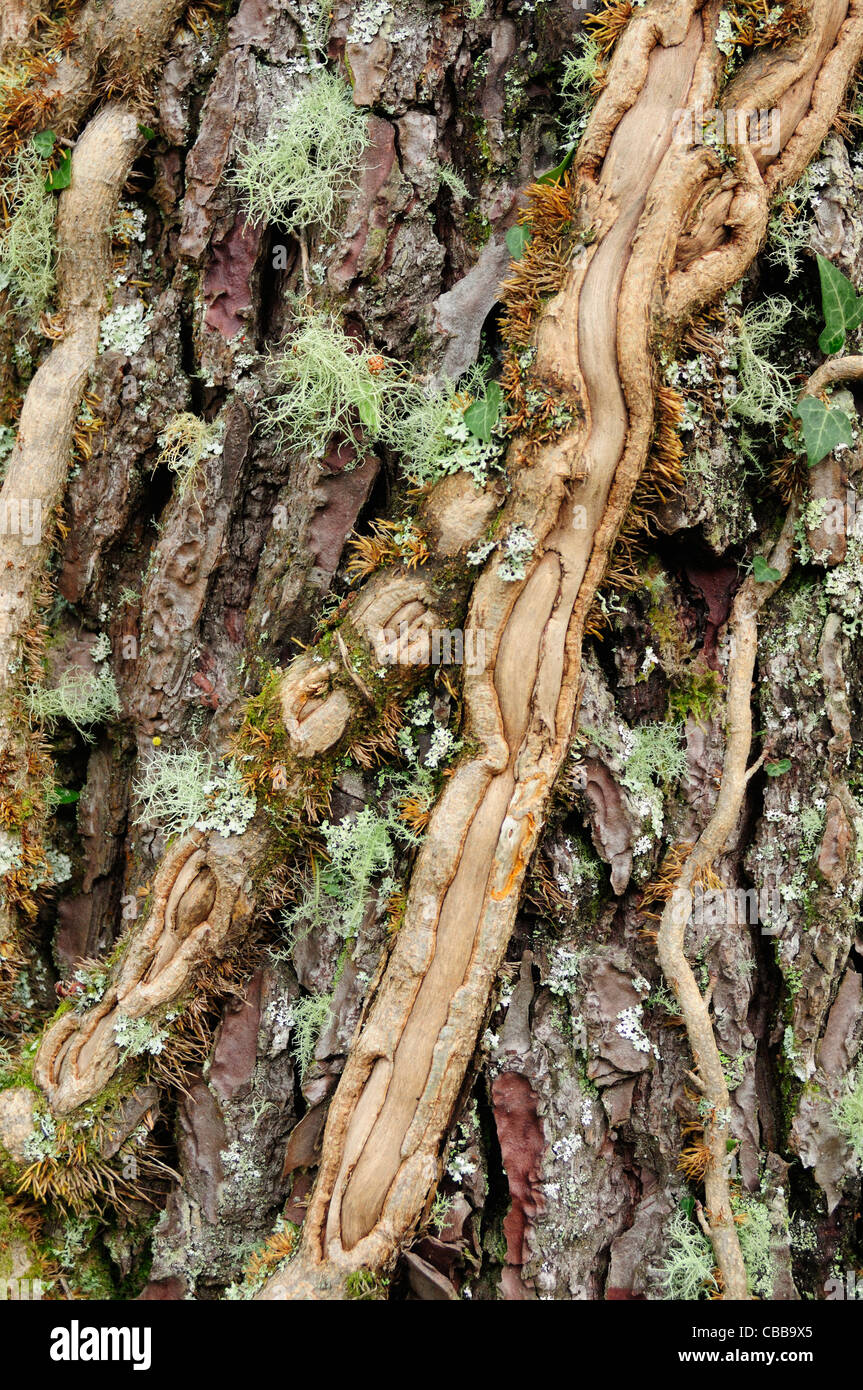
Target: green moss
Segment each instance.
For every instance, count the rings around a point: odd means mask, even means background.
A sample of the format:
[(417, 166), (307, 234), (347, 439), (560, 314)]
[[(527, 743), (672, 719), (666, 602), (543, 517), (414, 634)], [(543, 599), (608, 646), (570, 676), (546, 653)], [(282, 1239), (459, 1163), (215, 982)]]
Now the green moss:
[(43, 1293), (50, 1287), (49, 1261), (30, 1230), (17, 1213), (13, 1202), (7, 1197), (0, 1197), (0, 1281), (6, 1281), (14, 1276), (19, 1279), (30, 1280), (40, 1279), (43, 1283)]
[(100, 1242), (101, 1222), (95, 1217), (68, 1215), (59, 1223), (56, 1234), (52, 1235), (49, 1247), (53, 1258), (63, 1271), (72, 1291), (82, 1299), (111, 1300), (119, 1297), (112, 1265)]
[(709, 668), (693, 668), (680, 677), (668, 694), (668, 705), (669, 717), (683, 724), (690, 716), (699, 724), (705, 725), (717, 710), (721, 702), (723, 687), (719, 673)]
[(345, 1290), (347, 1299), (352, 1300), (377, 1301), (385, 1300), (388, 1295), (389, 1279), (368, 1269), (361, 1269), (348, 1275), (345, 1281)]
[(29, 1042), (25, 1040), (19, 1047), (17, 1056), (12, 1056), (4, 1049), (0, 1049), (0, 1089), (5, 1090), (22, 1087), (26, 1087), (40, 1094), (40, 1090), (33, 1078), (33, 1066), (40, 1040), (37, 1038)]

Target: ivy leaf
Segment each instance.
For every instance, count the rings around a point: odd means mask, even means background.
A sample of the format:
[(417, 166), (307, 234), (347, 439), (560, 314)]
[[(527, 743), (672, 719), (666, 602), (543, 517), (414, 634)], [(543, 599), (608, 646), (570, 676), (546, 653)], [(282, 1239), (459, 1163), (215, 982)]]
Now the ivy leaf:
[(49, 797), (50, 805), (55, 806), (73, 804), (79, 800), (81, 793), (78, 791), (56, 787), (50, 791)]
[(515, 225), (508, 229), (505, 236), (505, 242), (511, 256), (515, 261), (520, 260), (531, 239), (531, 232), (525, 225)]
[(827, 259), (819, 255), (818, 260), (825, 328), (819, 339), (819, 347), (828, 356), (838, 351), (844, 346), (846, 334), (863, 325), (863, 299), (857, 293), (851, 281)]
[(54, 130), (46, 130), (35, 134), (32, 138), (32, 144), (41, 158), (49, 158), (52, 154), (56, 138)]
[(753, 577), (757, 583), (775, 583), (781, 579), (781, 572), (768, 564), (762, 555), (755, 555), (753, 562)]
[(779, 761), (765, 764), (765, 770), (768, 776), (773, 777), (781, 776), (790, 771), (792, 764), (790, 759), (786, 758)]
[(69, 187), (71, 180), (72, 158), (70, 150), (64, 150), (60, 163), (54, 171), (45, 179), (45, 187), (47, 191), (59, 191)]
[(794, 414), (802, 421), (805, 446), (810, 467), (814, 466), (841, 444), (850, 446), (853, 442), (853, 431), (851, 421), (845, 411), (827, 406), (815, 396), (806, 396), (801, 399)]
[(498, 383), (493, 381), (488, 384), (484, 398), (473, 402), (464, 412), (464, 420), (472, 434), (486, 444), (490, 443), (492, 435), (500, 416), (502, 401), (502, 392)]
[(138, 132), (147, 140), (151, 140), (156, 138), (156, 131), (150, 127), (144, 124), (138, 123)]
[(361, 422), (372, 435), (377, 435), (380, 430), (380, 414), (374, 392), (370, 390), (360, 395), (357, 401), (357, 407)]
[(558, 183), (571, 164), (574, 158), (576, 150), (576, 146), (574, 143), (567, 152), (564, 158), (559, 165), (536, 179), (535, 182), (539, 184), (553, 184)]

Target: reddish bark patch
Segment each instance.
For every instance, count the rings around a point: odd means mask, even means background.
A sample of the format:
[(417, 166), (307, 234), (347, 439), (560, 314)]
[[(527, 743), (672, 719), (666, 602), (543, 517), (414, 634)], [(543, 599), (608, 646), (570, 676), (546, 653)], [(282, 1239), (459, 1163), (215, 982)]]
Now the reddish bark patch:
[(853, 832), (841, 802), (835, 795), (828, 799), (824, 833), (819, 851), (818, 868), (831, 887), (835, 890), (845, 875), (848, 857), (853, 840)]
[(363, 166), (358, 179), (358, 190), (350, 212), (350, 224), (358, 229), (347, 241), (340, 261), (331, 268), (328, 279), (335, 290), (345, 289), (362, 270), (361, 259), (369, 241), (380, 243), (385, 238), (390, 212), (390, 201), (383, 191), (396, 162), (395, 133), (393, 125), (373, 115), (369, 120), (370, 143), (365, 152)]
[(232, 338), (245, 326), (244, 314), (251, 305), (250, 277), (257, 259), (261, 240), (261, 229), (238, 219), (226, 237), (212, 248), (212, 257), (204, 278), (203, 293), (207, 306), (205, 320), (207, 326), (218, 331), (226, 339)]
[(502, 1226), (506, 1240), (506, 1260), (508, 1265), (520, 1268), (527, 1258), (526, 1237), (536, 1218), (544, 1209), (545, 1201), (540, 1182), (542, 1158), (546, 1145), (545, 1138), (537, 1107), (537, 1097), (526, 1077), (513, 1072), (504, 1072), (495, 1078), (492, 1087), (492, 1102), (497, 1133), (511, 1198), (511, 1208)]
[(369, 456), (360, 467), (349, 471), (322, 477), (318, 487), (325, 499), (324, 504), (315, 514), (310, 523), (308, 534), (308, 547), (316, 566), (328, 574), (334, 573), (341, 557), (346, 537), (353, 529), (360, 511), (367, 501), (379, 469), (377, 457)]
[(733, 599), (739, 583), (737, 567), (730, 565), (720, 565), (713, 568), (703, 568), (690, 564), (685, 567), (685, 576), (702, 597), (706, 605), (708, 617), (703, 646), (703, 655), (710, 664), (714, 664), (717, 652), (717, 640), (719, 631), (730, 615)]
[(220, 1030), (210, 1069), (210, 1082), (213, 1088), (223, 1099), (228, 1100), (241, 1089), (249, 1085), (256, 1063), (258, 1034), (261, 1018), (262, 973), (259, 969), (247, 984), (244, 998), (237, 1007), (226, 1010)]
[(242, 0), (236, 15), (229, 25), (230, 42), (232, 47), (259, 45), (265, 47), (270, 42), (273, 24), (278, 15), (278, 5), (272, 0)]
[(329, 1103), (324, 1102), (309, 1109), (290, 1133), (282, 1174), (283, 1178), (300, 1168), (313, 1168), (319, 1163), (321, 1151), (320, 1142), (322, 1137)]
[(283, 1217), (299, 1227), (304, 1223), (308, 1201), (314, 1181), (315, 1173), (300, 1170), (297, 1174), (292, 1187), (291, 1193), (284, 1208)]

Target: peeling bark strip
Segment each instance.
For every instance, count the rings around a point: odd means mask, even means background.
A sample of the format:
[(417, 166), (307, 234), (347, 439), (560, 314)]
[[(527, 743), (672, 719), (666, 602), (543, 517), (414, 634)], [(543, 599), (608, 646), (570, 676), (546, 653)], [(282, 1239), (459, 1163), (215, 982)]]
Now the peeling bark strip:
[[(411, 885), (407, 914), (383, 981), (350, 1057), (328, 1116), (320, 1173), (306, 1219), (301, 1255), (266, 1287), (264, 1298), (332, 1297), (346, 1271), (385, 1264), (413, 1226), (439, 1173), (440, 1151), (511, 929), (521, 883), (543, 822), (547, 797), (572, 735), (584, 619), (647, 454), (653, 422), (652, 335), (673, 329), (740, 278), (764, 238), (769, 197), (797, 178), (823, 141), (863, 47), (863, 4), (824, 0), (812, 5), (810, 34), (787, 50), (754, 58), (724, 95), (723, 106), (741, 112), (779, 108), (780, 153), (739, 145), (737, 169), (723, 173), (711, 151), (671, 143), (675, 112), (715, 105), (722, 59), (713, 41), (720, 5), (662, 0), (634, 16), (618, 46), (608, 79), (577, 156), (576, 203), (584, 224), (596, 229), (596, 244), (576, 260), (565, 288), (548, 307), (538, 333), (539, 370), (549, 382), (578, 394), (584, 404), (584, 423), (517, 472), (507, 518), (533, 531), (539, 552), (524, 583), (502, 584), (492, 564), (476, 585), (469, 625), (485, 634), (488, 669), (465, 682), (469, 729), (483, 751), (458, 769), (437, 807)], [(716, 1252), (728, 1297), (745, 1296), (745, 1281), (734, 1227), (723, 1224)], [(587, 508), (588, 530), (573, 530), (572, 507)], [(521, 445), (514, 443), (510, 463), (518, 467)]]

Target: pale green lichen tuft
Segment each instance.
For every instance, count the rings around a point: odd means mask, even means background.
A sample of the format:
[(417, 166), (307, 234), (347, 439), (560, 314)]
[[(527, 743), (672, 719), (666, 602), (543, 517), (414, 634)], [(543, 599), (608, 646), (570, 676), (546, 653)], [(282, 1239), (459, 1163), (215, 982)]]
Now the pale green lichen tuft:
[(66, 670), (55, 687), (40, 686), (30, 688), (27, 693), (30, 717), (52, 731), (62, 722), (69, 722), (87, 741), (91, 739), (90, 727), (110, 721), (121, 713), (121, 703), (113, 675), (106, 670), (96, 674), (86, 671)]
[(44, 310), (53, 292), (55, 280), (55, 246), (54, 239), (55, 199), (45, 189), (45, 162), (31, 145), (22, 145), (16, 154), (4, 192), (10, 215), (6, 228), (0, 235), (0, 289), (7, 288), (14, 305), (34, 323)]
[(182, 412), (171, 418), (158, 440), (160, 448), (158, 463), (166, 466), (177, 476), (177, 491), (181, 498), (186, 496), (199, 475), (200, 464), (208, 456), (215, 456), (221, 452), (225, 427), (218, 421), (208, 422), (189, 412)]
[(708, 1239), (684, 1210), (677, 1209), (666, 1228), (666, 1252), (660, 1266), (666, 1298), (677, 1301), (694, 1301), (718, 1296), (720, 1291), (715, 1277), (713, 1251)]
[(203, 831), (213, 831), (225, 836), (243, 833), (256, 812), (256, 801), (249, 794), (235, 763), (229, 761), (219, 764), (208, 754), (186, 747), (156, 752), (147, 763), (134, 789), (139, 806), (136, 824), (157, 824), (169, 836), (181, 834), (193, 827)]
[(313, 225), (331, 232), (340, 202), (353, 185), (360, 159), (369, 142), (367, 118), (354, 106), (349, 86), (337, 76), (324, 70), (315, 76), (284, 114), (281, 127), (272, 127), (261, 144), (250, 142), (242, 149), (233, 181), (245, 201), (249, 220), (253, 223), (277, 222), (287, 230), (296, 232)]
[(736, 341), (738, 393), (729, 406), (731, 414), (753, 425), (776, 428), (785, 421), (793, 409), (796, 401), (795, 387), (790, 374), (770, 359), (794, 308), (788, 299), (776, 296), (747, 307), (737, 321)]
[(262, 403), (261, 412), (265, 427), (277, 433), (284, 445), (322, 456), (334, 435), (339, 434), (354, 441), (358, 447), (370, 445), (386, 434), (403, 406), (407, 378), (400, 366), (362, 348), (344, 332), (336, 320), (320, 312), (306, 318), (284, 351), (272, 359), (272, 375), (277, 392)]
[(293, 1027), (292, 1052), (297, 1064), (300, 1075), (304, 1076), (313, 1059), (316, 1046), (321, 1033), (329, 1017), (333, 998), (332, 993), (314, 993), (306, 996), (294, 1003), (291, 1010)]

